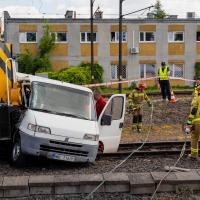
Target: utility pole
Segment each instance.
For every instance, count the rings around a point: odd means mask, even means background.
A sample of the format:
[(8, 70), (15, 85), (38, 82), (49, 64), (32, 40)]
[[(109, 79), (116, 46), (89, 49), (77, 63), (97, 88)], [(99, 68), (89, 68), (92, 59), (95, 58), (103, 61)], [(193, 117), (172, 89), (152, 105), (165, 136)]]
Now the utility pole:
[[(118, 80), (121, 81), (122, 79), (122, 16), (123, 18), (122, 11), (122, 4), (124, 0), (119, 0), (119, 57), (118, 72)], [(118, 87), (119, 93), (122, 93), (122, 84), (120, 83), (119, 82)]]
[(91, 36), (91, 80), (93, 84), (94, 82), (94, 50), (93, 46), (94, 42), (93, 39), (94, 41), (93, 34), (93, 5), (95, 0), (90, 0), (90, 9), (91, 13), (90, 14), (91, 18), (90, 19), (91, 35), (90, 38)]
[[(123, 1), (126, 1), (124, 0), (119, 0), (119, 61), (118, 65), (119, 69), (118, 74), (118, 78), (119, 82), (122, 81), (122, 21), (123, 17), (128, 15), (142, 11), (147, 9), (151, 10), (150, 9), (155, 6), (151, 6), (138, 10), (125, 14), (122, 14), (122, 5)], [(119, 83), (118, 86), (119, 93), (122, 93), (122, 83)]]

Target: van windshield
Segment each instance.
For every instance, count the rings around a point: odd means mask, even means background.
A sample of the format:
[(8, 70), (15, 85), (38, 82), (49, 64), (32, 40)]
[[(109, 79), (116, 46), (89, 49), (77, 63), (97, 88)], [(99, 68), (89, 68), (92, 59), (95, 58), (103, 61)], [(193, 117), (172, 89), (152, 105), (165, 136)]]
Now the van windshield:
[(92, 93), (85, 91), (72, 88), (47, 83), (37, 82), (32, 82), (32, 89), (30, 104), (30, 109), (39, 111), (44, 112), (71, 117), (83, 119), (88, 120), (96, 120), (96, 118), (94, 106), (94, 102), (92, 97)]

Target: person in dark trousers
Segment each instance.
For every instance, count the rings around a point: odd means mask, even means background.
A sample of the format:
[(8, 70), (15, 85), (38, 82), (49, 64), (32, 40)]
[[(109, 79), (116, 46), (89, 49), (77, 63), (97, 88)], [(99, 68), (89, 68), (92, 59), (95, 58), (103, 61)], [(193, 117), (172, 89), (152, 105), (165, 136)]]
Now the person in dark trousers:
[(171, 100), (170, 84), (169, 79), (170, 71), (168, 65), (167, 67), (165, 62), (162, 62), (161, 65), (158, 70), (159, 81), (162, 97), (163, 101), (167, 101), (166, 100), (167, 97), (170, 103)]
[(98, 119), (103, 109), (106, 104), (106, 102), (100, 94), (100, 91), (96, 90), (94, 92), (94, 98), (96, 102), (96, 109), (97, 119)]

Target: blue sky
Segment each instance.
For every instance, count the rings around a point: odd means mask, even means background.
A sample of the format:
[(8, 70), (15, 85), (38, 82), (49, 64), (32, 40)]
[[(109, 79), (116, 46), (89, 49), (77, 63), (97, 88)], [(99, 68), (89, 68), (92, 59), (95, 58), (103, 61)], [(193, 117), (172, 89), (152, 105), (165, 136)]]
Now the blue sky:
[[(34, 17), (45, 16), (49, 15), (55, 17), (63, 17), (66, 10), (73, 10), (77, 12), (77, 17), (88, 17), (89, 15), (90, 4), (90, 0), (0, 0), (0, 11), (8, 10), (12, 17)], [(170, 14), (176, 14), (181, 17), (185, 17), (187, 12), (196, 12), (197, 16), (200, 17), (200, 0), (161, 0), (164, 9)], [(105, 17), (111, 17), (118, 18), (118, 12), (119, 0), (95, 0), (94, 5), (94, 10), (99, 6), (103, 12)], [(155, 0), (125, 0), (123, 3), (123, 13), (134, 11), (151, 5), (155, 3)], [(131, 17), (142, 17), (147, 14), (141, 12)]]

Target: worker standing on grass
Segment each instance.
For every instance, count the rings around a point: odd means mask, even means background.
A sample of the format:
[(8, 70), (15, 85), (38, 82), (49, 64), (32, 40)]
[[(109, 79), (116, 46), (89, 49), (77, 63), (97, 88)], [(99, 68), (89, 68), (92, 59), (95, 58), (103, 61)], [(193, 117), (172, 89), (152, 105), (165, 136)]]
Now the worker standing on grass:
[(130, 94), (128, 98), (128, 103), (130, 111), (131, 110), (133, 117), (132, 126), (132, 130), (136, 130), (136, 128), (138, 132), (141, 132), (142, 128), (142, 123), (143, 103), (145, 99), (150, 107), (151, 106), (152, 106), (151, 102), (149, 98), (145, 92), (145, 90), (144, 92), (145, 87), (144, 83), (140, 82), (136, 88)]
[(165, 62), (161, 62), (161, 65), (158, 70), (159, 81), (162, 97), (163, 101), (166, 101), (166, 97), (168, 98), (169, 102), (171, 102), (171, 98), (170, 85), (169, 79), (170, 71), (168, 65), (167, 67)]
[(198, 96), (193, 98), (192, 102), (191, 109), (188, 119), (187, 124), (187, 129), (188, 127), (191, 131), (191, 154), (189, 154), (189, 158), (197, 160), (199, 159), (198, 154), (199, 149), (198, 148), (198, 144), (200, 133), (200, 86), (197, 87), (198, 95)]

